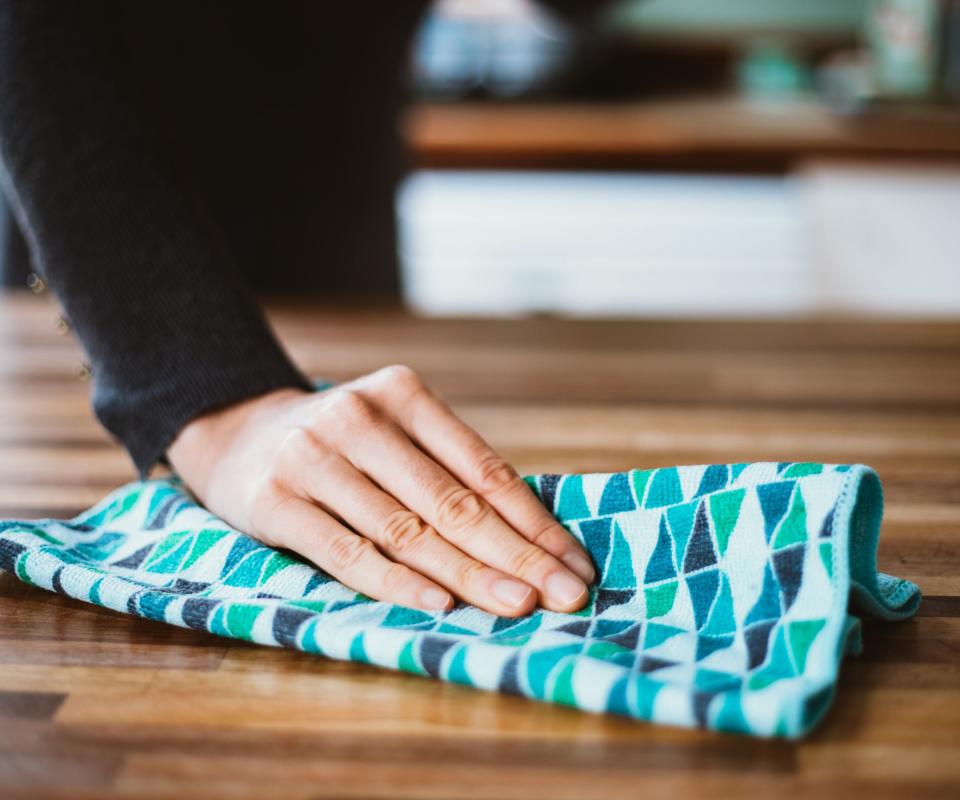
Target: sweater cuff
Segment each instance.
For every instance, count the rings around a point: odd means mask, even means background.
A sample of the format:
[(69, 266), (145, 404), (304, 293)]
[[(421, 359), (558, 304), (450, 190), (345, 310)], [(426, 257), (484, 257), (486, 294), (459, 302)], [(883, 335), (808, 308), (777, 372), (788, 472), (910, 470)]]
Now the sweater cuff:
[[(315, 386), (287, 360), (274, 361), (222, 369), (172, 387), (168, 385), (155, 387), (131, 397), (128, 387), (123, 398), (114, 398), (108, 389), (96, 388), (94, 398), (94, 407), (99, 419), (125, 446), (141, 478), (145, 478), (157, 463), (166, 463), (166, 450), (180, 432), (189, 422), (207, 412), (226, 407), (282, 388), (298, 388), (311, 392)], [(139, 407), (144, 413), (136, 413)]]

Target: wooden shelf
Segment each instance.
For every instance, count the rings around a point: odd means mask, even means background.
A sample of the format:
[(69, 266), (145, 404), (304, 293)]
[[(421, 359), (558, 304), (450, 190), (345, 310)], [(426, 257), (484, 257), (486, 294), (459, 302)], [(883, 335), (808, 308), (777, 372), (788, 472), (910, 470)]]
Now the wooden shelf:
[(473, 103), (416, 105), (409, 111), (403, 128), (416, 165), (429, 167), (652, 166), (717, 166), (733, 168), (780, 168), (800, 158), (815, 156), (930, 158), (960, 160), (960, 112), (943, 109), (922, 109), (875, 111), (860, 115), (838, 115), (815, 100), (760, 104), (737, 99), (711, 98), (616, 104), (570, 104), (518, 105)]

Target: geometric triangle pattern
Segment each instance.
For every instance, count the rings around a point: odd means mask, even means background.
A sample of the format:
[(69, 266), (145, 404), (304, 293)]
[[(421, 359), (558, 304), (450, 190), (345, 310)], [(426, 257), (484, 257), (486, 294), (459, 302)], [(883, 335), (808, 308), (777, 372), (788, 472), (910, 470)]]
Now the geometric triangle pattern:
[(0, 567), (28, 583), (126, 613), (268, 645), (291, 647), (335, 659), (352, 660), (531, 698), (667, 724), (701, 727), (761, 736), (800, 737), (812, 728), (830, 704), (843, 654), (859, 646), (858, 622), (847, 606), (883, 619), (900, 620), (913, 615), (921, 599), (915, 584), (876, 573), (875, 561), (882, 511), (882, 489), (877, 475), (868, 467), (790, 462), (668, 467), (607, 474), (533, 476), (526, 479), (537, 495), (589, 552), (599, 572), (587, 608), (569, 615), (539, 610), (522, 619), (499, 618), (462, 604), (447, 612), (429, 613), (376, 601), (352, 591), (313, 566), (237, 532), (195, 502), (175, 478), (131, 483), (75, 519), (0, 522)]

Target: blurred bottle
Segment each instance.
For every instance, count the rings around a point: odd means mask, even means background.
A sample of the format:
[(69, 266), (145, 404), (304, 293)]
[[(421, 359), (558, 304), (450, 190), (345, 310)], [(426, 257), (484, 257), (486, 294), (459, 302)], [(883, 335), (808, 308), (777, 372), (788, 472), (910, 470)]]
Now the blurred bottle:
[(836, 109), (857, 112), (876, 104), (905, 105), (960, 102), (960, 0), (871, 0), (864, 19), (862, 47), (836, 52), (820, 66), (819, 85), (824, 96)]
[(938, 0), (872, 0), (866, 22), (866, 39), (871, 56), (874, 91), (880, 98), (919, 98), (931, 95), (936, 87), (937, 60)]

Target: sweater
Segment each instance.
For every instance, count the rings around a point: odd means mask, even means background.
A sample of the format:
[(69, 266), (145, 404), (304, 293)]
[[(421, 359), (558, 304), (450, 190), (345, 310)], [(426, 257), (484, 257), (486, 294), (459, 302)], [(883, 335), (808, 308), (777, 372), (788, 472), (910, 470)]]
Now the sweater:
[(0, 0), (0, 155), (4, 186), (41, 275), (57, 296), (92, 365), (94, 410), (103, 425), (125, 445), (141, 475), (147, 474), (185, 424), (203, 412), (283, 387), (310, 385), (276, 340), (254, 296), (257, 291), (386, 296), (396, 295), (393, 190), (402, 167), (395, 123), (405, 48), (424, 3), (379, 3), (375, 20), (364, 5), (297, 2), (251, 2), (86, 0), (82, 3)]

